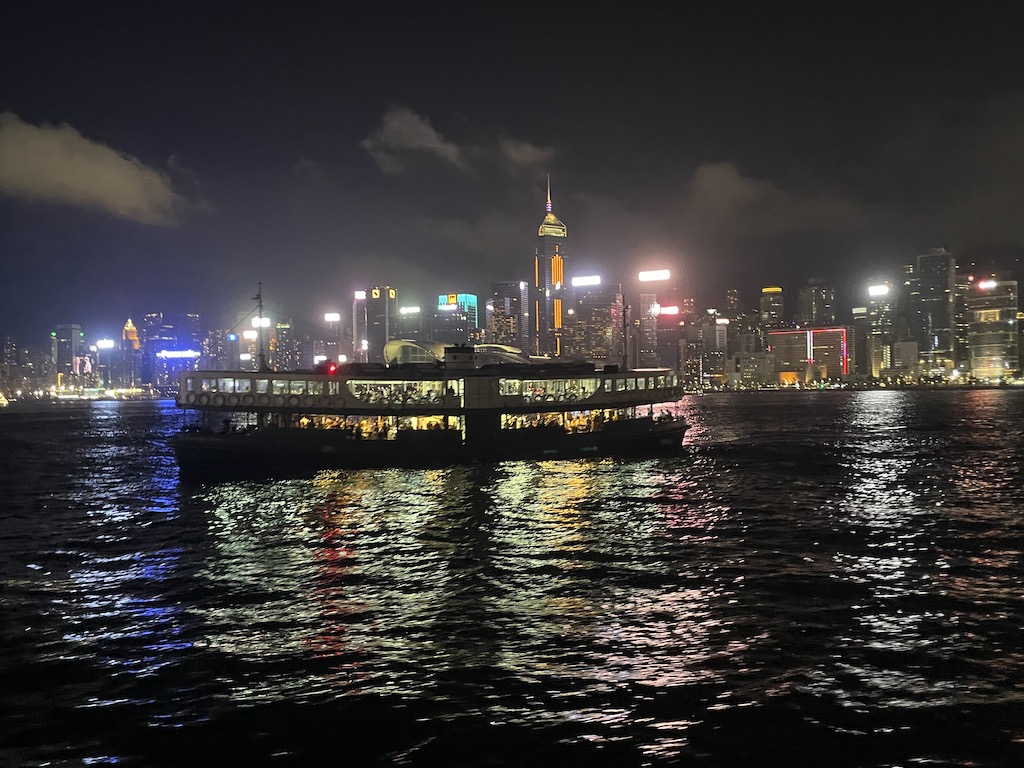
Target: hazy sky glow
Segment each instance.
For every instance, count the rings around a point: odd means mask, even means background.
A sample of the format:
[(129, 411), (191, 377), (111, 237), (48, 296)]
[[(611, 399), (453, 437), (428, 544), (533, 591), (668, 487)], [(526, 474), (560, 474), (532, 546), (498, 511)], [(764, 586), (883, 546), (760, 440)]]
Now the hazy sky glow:
[(310, 322), (346, 305), (352, 287), (390, 281), (415, 305), (440, 292), (485, 292), (493, 280), (526, 279), (551, 172), (556, 213), (570, 230), (569, 276), (600, 274), (612, 282), (640, 268), (672, 267), (690, 294), (715, 304), (726, 287), (738, 287), (749, 305), (762, 283), (795, 289), (809, 277), (828, 277), (852, 304), (854, 288), (894, 275), (905, 259), (939, 245), (959, 254), (1024, 253), (1024, 86), (1019, 35), (1023, 13), (996, 3), (951, 14), (935, 4), (736, 4), (620, 6), (602, 13), (574, 4), (489, 6), (385, 3), (323, 15), (319, 6), (207, 6), (172, 2), (158, 5), (45, 4), (6, 9), (0, 45), (0, 247), (4, 268), (0, 331), (31, 341), (55, 322), (81, 322), (95, 327), (153, 310), (202, 312), (214, 322), (231, 322), (262, 280), (270, 314)]

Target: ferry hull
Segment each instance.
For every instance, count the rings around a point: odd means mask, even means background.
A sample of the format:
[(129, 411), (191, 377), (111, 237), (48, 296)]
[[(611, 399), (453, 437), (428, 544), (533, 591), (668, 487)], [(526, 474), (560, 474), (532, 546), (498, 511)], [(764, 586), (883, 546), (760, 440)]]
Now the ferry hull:
[(610, 456), (648, 456), (679, 453), (686, 427), (683, 421), (639, 420), (597, 432), (570, 434), (561, 429), (538, 428), (506, 431), (499, 440), (463, 444), (461, 432), (441, 430), (402, 433), (390, 440), (358, 439), (334, 430), (268, 429), (251, 432), (182, 432), (175, 437), (174, 446), (182, 477), (201, 481), (211, 479), (309, 476), (321, 470), (389, 467), (428, 468), (509, 460), (550, 460)]

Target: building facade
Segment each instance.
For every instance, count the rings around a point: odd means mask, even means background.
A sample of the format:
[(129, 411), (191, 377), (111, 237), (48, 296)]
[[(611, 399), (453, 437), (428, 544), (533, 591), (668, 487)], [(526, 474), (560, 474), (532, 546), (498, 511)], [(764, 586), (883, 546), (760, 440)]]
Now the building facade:
[(565, 302), (567, 296), (565, 277), (565, 255), (567, 239), (567, 228), (553, 213), (549, 182), (545, 216), (538, 230), (538, 240), (534, 257), (534, 273), (530, 289), (529, 328), (530, 354), (537, 355), (560, 356), (562, 352)]

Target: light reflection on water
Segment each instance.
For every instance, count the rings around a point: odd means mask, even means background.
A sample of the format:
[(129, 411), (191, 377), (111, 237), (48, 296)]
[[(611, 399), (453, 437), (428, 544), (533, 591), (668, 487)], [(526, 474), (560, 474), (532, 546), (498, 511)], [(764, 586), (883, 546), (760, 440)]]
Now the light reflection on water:
[[(934, 737), (962, 715), (974, 725), (965, 750), (983, 759), (1021, 735), (1008, 716), (1024, 703), (1023, 525), (1018, 500), (1024, 457), (1023, 398), (1014, 392), (905, 392), (890, 391), (712, 396), (685, 399), (675, 408), (693, 424), (682, 457), (642, 461), (523, 462), (423, 471), (324, 472), (309, 480), (180, 486), (165, 437), (181, 420), (171, 409), (133, 410), (106, 403), (56, 437), (40, 428), (12, 435), (25, 453), (0, 455), (0, 483), (9, 507), (0, 551), (5, 603), (14, 620), (0, 628), (10, 671), (39, 669), (51, 682), (47, 692), (69, 710), (101, 711), (145, 728), (174, 725), (192, 731), (242, 707), (391, 703), (390, 717), (411, 706), (435, 731), (402, 749), (407, 762), (468, 723), (498, 723), (558, 735), (559, 744), (629, 744), (651, 761), (718, 755), (706, 764), (753, 764), (752, 740), (765, 720), (789, 743), (895, 732), (910, 722), (923, 736), (898, 744), (899, 762), (910, 763), (935, 754)], [(10, 726), (25, 733), (45, 707), (28, 671), (9, 688), (24, 711)], [(29, 488), (47, 477), (44, 497)]]

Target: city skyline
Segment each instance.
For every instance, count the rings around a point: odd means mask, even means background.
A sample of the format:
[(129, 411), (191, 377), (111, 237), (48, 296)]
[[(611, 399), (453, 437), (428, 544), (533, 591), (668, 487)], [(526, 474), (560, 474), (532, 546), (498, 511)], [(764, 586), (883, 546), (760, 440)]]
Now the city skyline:
[(0, 249), (6, 271), (0, 330), (29, 342), (54, 323), (119, 324), (153, 310), (200, 313), (217, 327), (246, 312), (254, 283), (264, 282), (269, 313), (305, 324), (345, 306), (350, 288), (387, 281), (426, 305), (432, 294), (454, 291), (486, 295), (494, 282), (529, 279), (548, 172), (556, 211), (572, 235), (570, 275), (627, 275), (658, 261), (674, 269), (682, 291), (706, 307), (722, 302), (727, 288), (740, 288), (743, 308), (752, 308), (762, 285), (779, 284), (794, 292), (812, 278), (824, 278), (837, 289), (843, 311), (860, 304), (853, 291), (877, 279), (900, 280), (900, 265), (941, 246), (984, 270), (993, 255), (1017, 266), (1023, 250), (1024, 92), (1016, 67), (1015, 11), (948, 12), (868, 4), (841, 10), (796, 4), (778, 9), (741, 4), (684, 9), (684, 23), (668, 25), (678, 8), (654, 5), (641, 14), (578, 15), (552, 5), (490, 13), (391, 5), (321, 17), (309, 7), (279, 12), (171, 5), (130, 11), (65, 6), (12, 10), (0, 47), (6, 81), (0, 97)]

